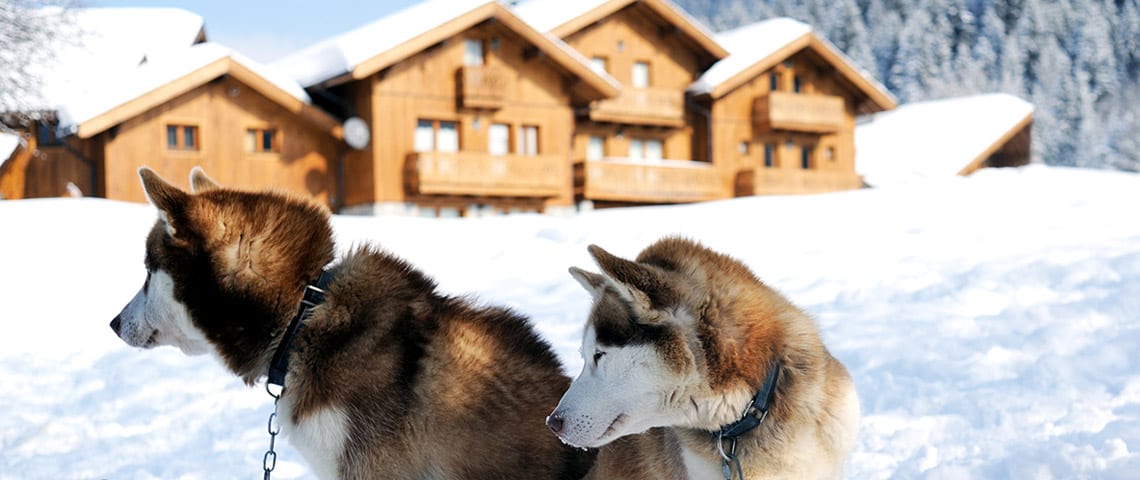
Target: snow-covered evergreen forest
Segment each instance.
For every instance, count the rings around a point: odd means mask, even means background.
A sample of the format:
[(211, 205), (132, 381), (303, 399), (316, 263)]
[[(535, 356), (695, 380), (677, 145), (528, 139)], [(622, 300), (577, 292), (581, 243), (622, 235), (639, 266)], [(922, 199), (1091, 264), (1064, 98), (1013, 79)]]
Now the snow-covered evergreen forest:
[(1033, 145), (1034, 160), (1050, 164), (1140, 171), (1140, 44), (1140, 0), (675, 0), (680, 6), (717, 31), (776, 16), (788, 16), (808, 23), (884, 84), (904, 103), (980, 93), (999, 92), (1015, 94), (1036, 105)]

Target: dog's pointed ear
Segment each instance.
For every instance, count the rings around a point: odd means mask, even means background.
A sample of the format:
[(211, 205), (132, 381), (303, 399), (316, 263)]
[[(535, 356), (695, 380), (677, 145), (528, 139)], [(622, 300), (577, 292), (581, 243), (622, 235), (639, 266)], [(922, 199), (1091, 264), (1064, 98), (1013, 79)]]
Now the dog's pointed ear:
[(200, 166), (194, 166), (190, 173), (190, 187), (191, 193), (197, 194), (203, 192), (220, 188), (220, 185), (208, 176)]
[(569, 272), (574, 279), (596, 299), (604, 292), (604, 287), (606, 280), (602, 275), (586, 271), (576, 267), (570, 267)]
[(604, 273), (616, 281), (629, 287), (647, 297), (650, 302), (660, 305), (669, 304), (673, 301), (672, 290), (660, 271), (644, 265), (612, 255), (596, 245), (589, 245), (588, 250)]
[(140, 177), (144, 191), (150, 203), (158, 209), (161, 220), (165, 225), (167, 233), (172, 237), (176, 237), (178, 219), (182, 218), (190, 197), (187, 193), (168, 183), (150, 168), (143, 166), (137, 170)]

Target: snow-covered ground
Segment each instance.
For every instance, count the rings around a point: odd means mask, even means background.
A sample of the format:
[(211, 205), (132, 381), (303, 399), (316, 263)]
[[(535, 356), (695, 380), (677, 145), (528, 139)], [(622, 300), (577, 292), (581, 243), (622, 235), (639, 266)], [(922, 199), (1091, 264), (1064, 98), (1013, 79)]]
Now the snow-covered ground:
[[(335, 218), (340, 248), (368, 240), (399, 253), (438, 279), (445, 292), (473, 294), (485, 302), (509, 305), (530, 316), (575, 375), (580, 363), (576, 350), (589, 298), (565, 271), (571, 265), (592, 267), (585, 247), (592, 242), (629, 257), (662, 235), (679, 232), (746, 261), (763, 279), (815, 315), (828, 347), (853, 373), (865, 413), (858, 444), (847, 469), (847, 478), (1136, 478), (1140, 473), (1140, 250), (1140, 175), (1034, 167), (1018, 170), (990, 171), (921, 186), (796, 197), (760, 197), (686, 206), (597, 211), (566, 218), (529, 215), (479, 219)], [(143, 282), (143, 238), (155, 216), (151, 207), (91, 199), (0, 201), (0, 478), (251, 478), (259, 475), (270, 399), (261, 388), (247, 388), (208, 357), (185, 357), (172, 348), (139, 352), (123, 345), (106, 325)], [(310, 478), (297, 452), (283, 447), (276, 478)]]

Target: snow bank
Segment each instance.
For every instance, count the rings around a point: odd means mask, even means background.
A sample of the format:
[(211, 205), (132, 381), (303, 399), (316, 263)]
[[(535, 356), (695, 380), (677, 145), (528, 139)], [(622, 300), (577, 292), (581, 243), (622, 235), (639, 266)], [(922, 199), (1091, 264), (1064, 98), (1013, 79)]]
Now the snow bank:
[[(847, 478), (1134, 478), (1140, 464), (1140, 268), (1140, 223), (1126, 220), (1129, 206), (1140, 204), (1140, 175), (1038, 167), (989, 170), (924, 185), (794, 197), (759, 197), (681, 206), (594, 211), (571, 217), (528, 215), (474, 219), (447, 219), (334, 217), (338, 248), (371, 241), (400, 254), (436, 278), (444, 291), (509, 306), (529, 316), (574, 375), (582, 363), (576, 352), (590, 297), (565, 272), (570, 265), (594, 268), (585, 247), (592, 242), (629, 257), (664, 234), (681, 233), (743, 260), (763, 279), (814, 315), (830, 351), (845, 363), (856, 381), (864, 413), (858, 443), (847, 467)], [(185, 357), (172, 348), (134, 351), (116, 339), (106, 325), (144, 282), (142, 243), (156, 215), (151, 207), (93, 199), (0, 201), (0, 250), (7, 275), (0, 276), (5, 308), (0, 323), (0, 451), (0, 478), (233, 478), (259, 475), (270, 399), (261, 388), (247, 388), (208, 357)], [(312, 478), (295, 451), (285, 447), (274, 478)]]
[(897, 185), (953, 177), (1035, 111), (1033, 105), (1015, 96), (1007, 94), (988, 94), (906, 104), (893, 111), (882, 112), (860, 120), (855, 132), (856, 154), (856, 171), (872, 186)]

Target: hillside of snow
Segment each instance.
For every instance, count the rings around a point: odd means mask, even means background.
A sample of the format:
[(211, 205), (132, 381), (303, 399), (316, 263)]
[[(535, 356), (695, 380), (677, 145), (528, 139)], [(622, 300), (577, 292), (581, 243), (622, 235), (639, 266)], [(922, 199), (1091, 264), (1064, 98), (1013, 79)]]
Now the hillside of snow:
[[(693, 205), (595, 211), (569, 217), (526, 215), (473, 219), (334, 217), (339, 249), (372, 241), (406, 258), (436, 278), (444, 291), (512, 307), (531, 317), (574, 376), (581, 364), (576, 350), (590, 298), (565, 271), (572, 265), (593, 268), (585, 247), (593, 242), (618, 255), (631, 256), (664, 234), (680, 233), (743, 260), (764, 280), (814, 315), (829, 349), (848, 367), (857, 384), (864, 414), (858, 444), (847, 466), (847, 478), (1136, 478), (1140, 465), (1140, 223), (1133, 210), (1140, 204), (1140, 175), (1029, 166), (1023, 169), (992, 171), (920, 186), (793, 197), (757, 197)], [(143, 239), (156, 216), (152, 207), (94, 199), (0, 201), (0, 312), (0, 479), (46, 478), (185, 479), (251, 478), (259, 475), (271, 402), (262, 388), (248, 388), (209, 357), (185, 357), (172, 347), (145, 351), (127, 348), (106, 326), (144, 282)], [(274, 478), (312, 478), (298, 454), (285, 446)]]

